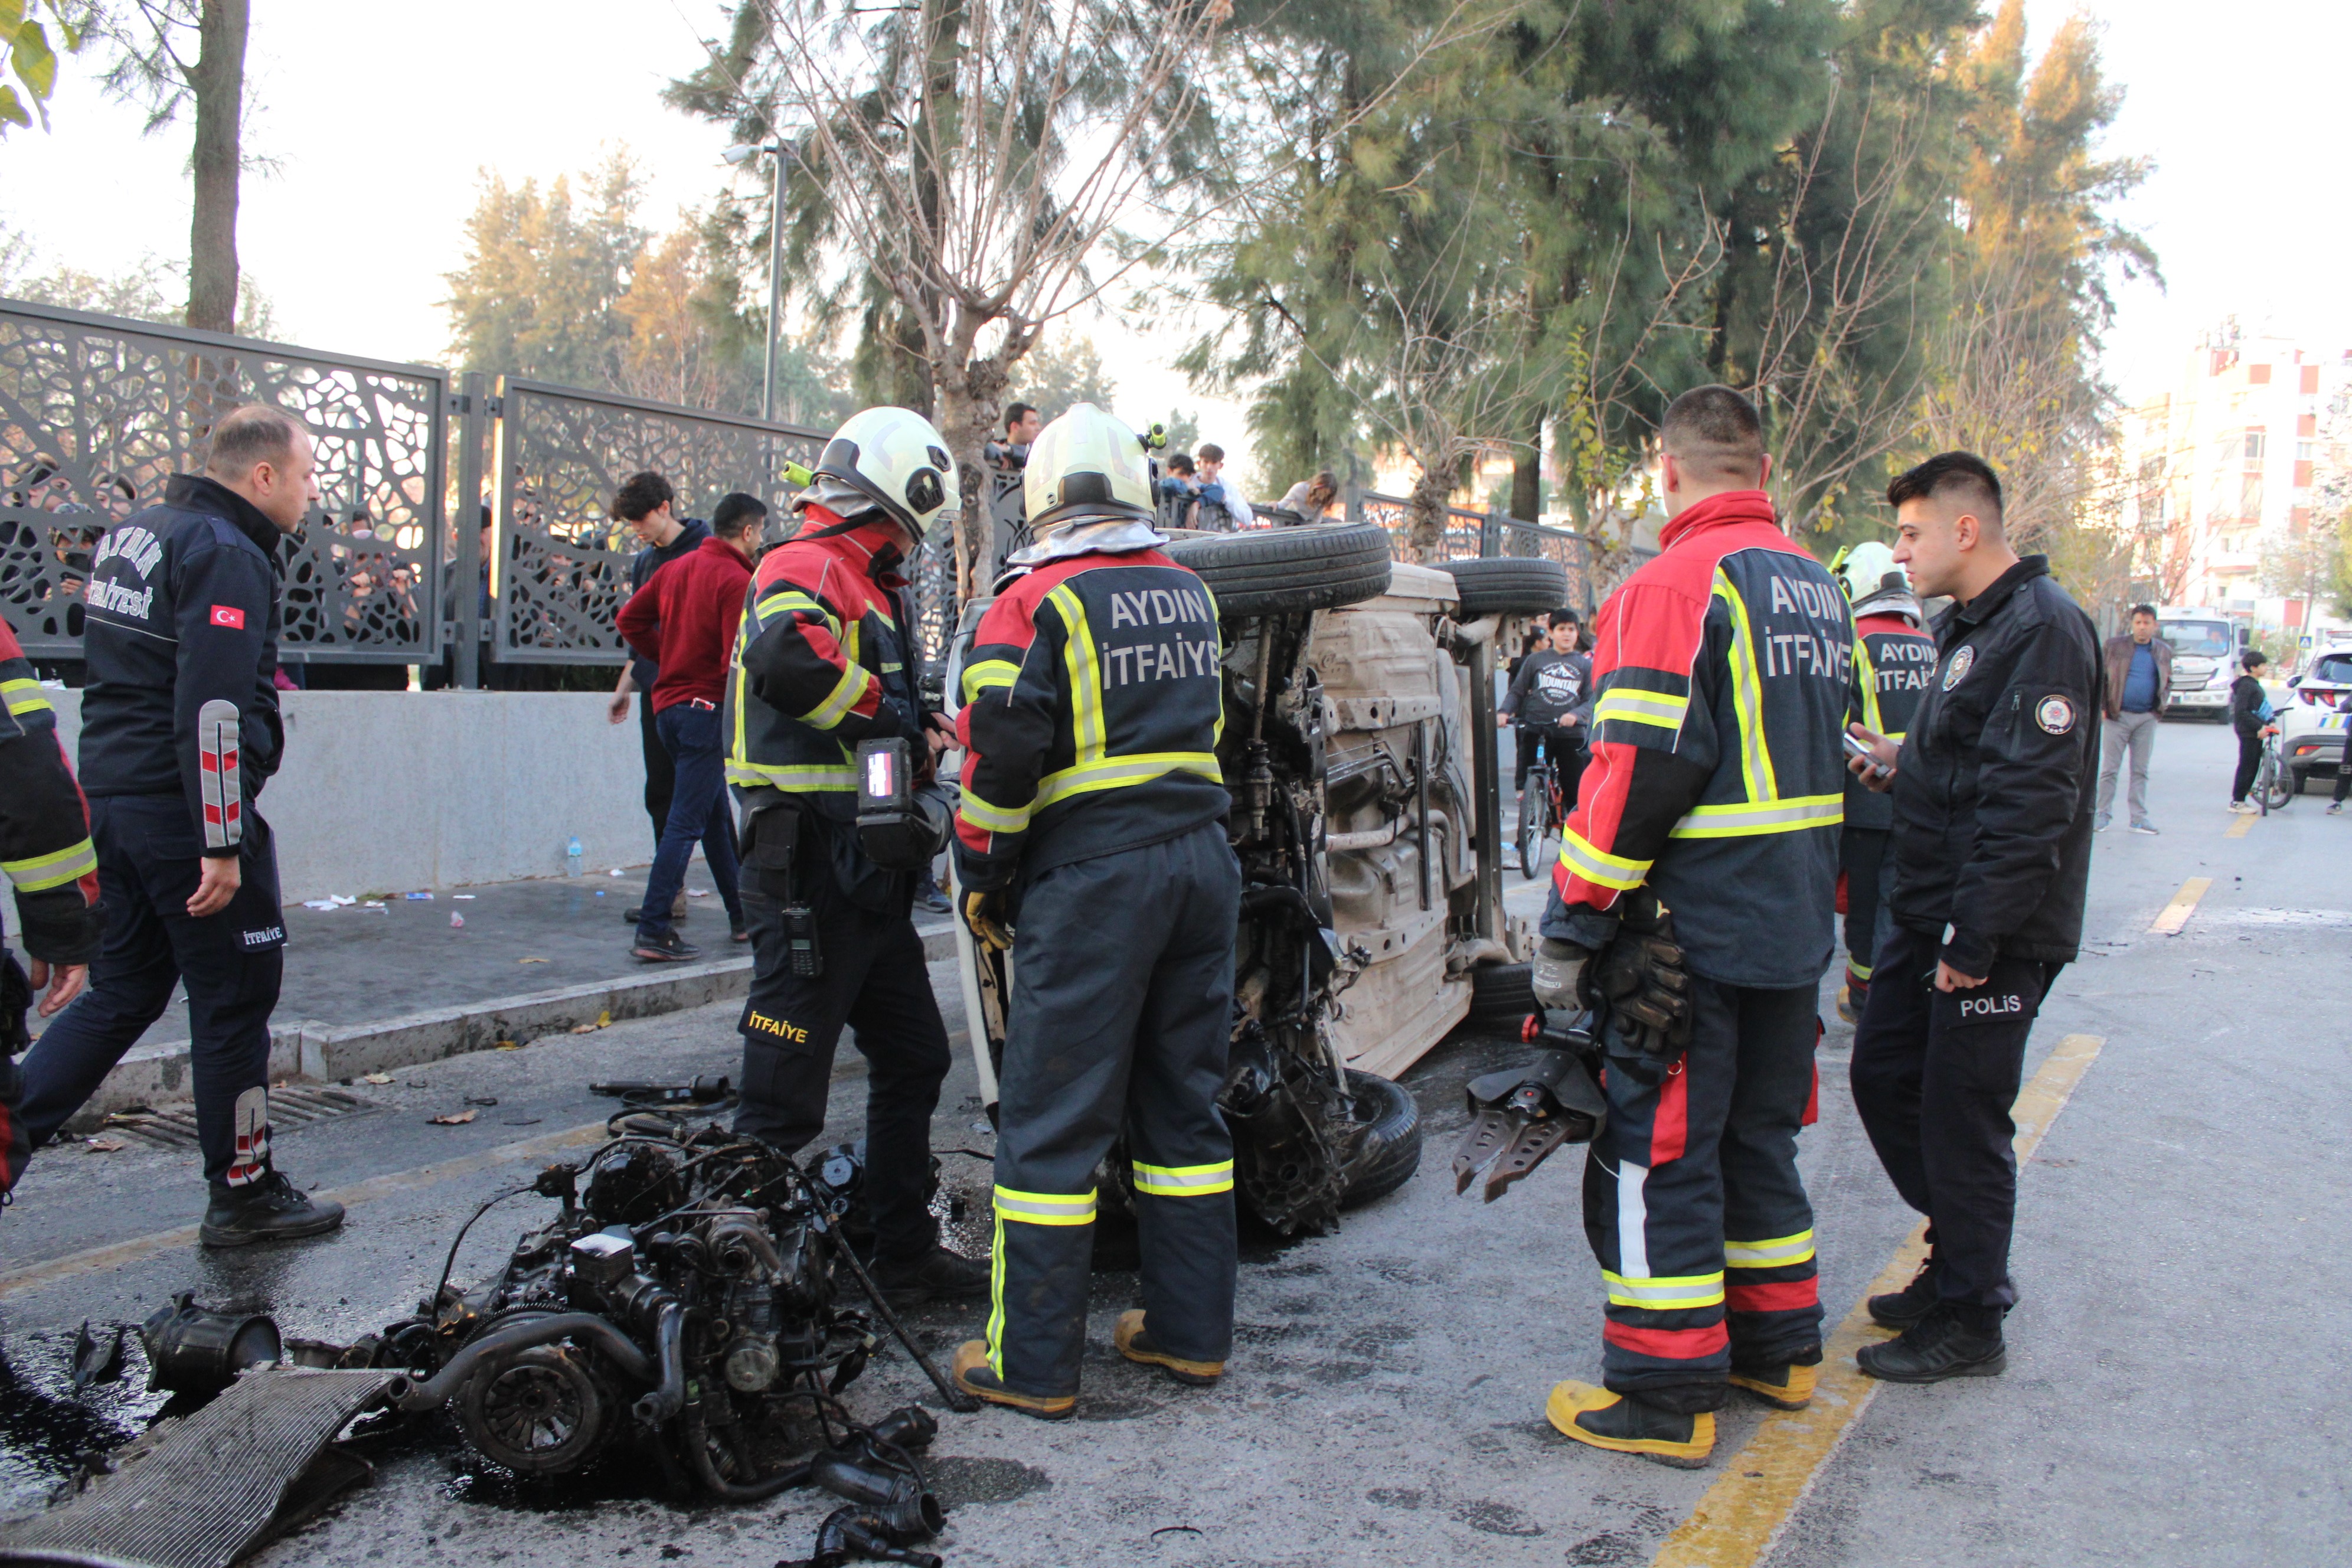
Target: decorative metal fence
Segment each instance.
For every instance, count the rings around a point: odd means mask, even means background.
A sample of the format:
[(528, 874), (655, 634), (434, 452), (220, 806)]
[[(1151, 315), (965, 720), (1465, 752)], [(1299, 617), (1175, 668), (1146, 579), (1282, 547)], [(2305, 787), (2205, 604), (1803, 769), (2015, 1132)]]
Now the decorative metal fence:
[(352, 358), (171, 327), (0, 300), (0, 610), (36, 659), (77, 658), (92, 548), (109, 527), (161, 499), (171, 476), (201, 471), (215, 420), (245, 402), (268, 403), (303, 423), (316, 447), (320, 500), (286, 548), (281, 658), (401, 664), (432, 662), (443, 645), (441, 619), (427, 609), (441, 600), (446, 376), (437, 369)]
[[(1630, 545), (1610, 546), (1587, 535), (1495, 512), (1483, 512), (1448, 506), (1443, 537), (1443, 559), (1452, 560), (1505, 555), (1545, 558), (1559, 562), (1569, 575), (1568, 607), (1579, 607), (1588, 621), (1601, 601), (1639, 565), (1657, 552), (1651, 548)], [(1349, 520), (1378, 522), (1391, 533), (1396, 553), (1403, 555), (1409, 502), (1407, 499), (1352, 489), (1347, 499)]]

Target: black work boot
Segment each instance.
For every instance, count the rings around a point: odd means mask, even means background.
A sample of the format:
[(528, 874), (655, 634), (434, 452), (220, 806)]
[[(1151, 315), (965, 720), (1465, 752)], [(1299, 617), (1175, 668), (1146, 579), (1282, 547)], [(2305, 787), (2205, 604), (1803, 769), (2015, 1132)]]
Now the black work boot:
[(1555, 1386), (1548, 1399), (1546, 1415), (1555, 1428), (1578, 1442), (1606, 1450), (1633, 1454), (1673, 1468), (1701, 1468), (1710, 1456), (1716, 1439), (1716, 1418), (1712, 1411), (1681, 1415), (1612, 1391), (1569, 1380)]
[(640, 935), (630, 951), (635, 958), (646, 962), (687, 962), (702, 956), (700, 949), (686, 942), (673, 930), (653, 939)]
[(1921, 1321), (1941, 1300), (1935, 1279), (1935, 1260), (1932, 1252), (1922, 1263), (1912, 1279), (1902, 1290), (1874, 1295), (1868, 1299), (1867, 1309), (1872, 1319), (1881, 1326), (1903, 1330)]
[(1943, 1302), (1894, 1339), (1862, 1348), (1856, 1354), (1857, 1366), (1866, 1374), (1884, 1381), (1909, 1384), (1927, 1384), (1953, 1377), (1998, 1375), (2005, 1370), (2005, 1346), (2000, 1325), (2002, 1309)]
[(346, 1211), (341, 1203), (311, 1197), (293, 1186), (283, 1174), (272, 1170), (258, 1181), (242, 1189), (215, 1185), (199, 1233), (202, 1243), (207, 1247), (223, 1247), (246, 1245), (254, 1241), (308, 1237), (333, 1230), (342, 1224)]
[(869, 1269), (877, 1286), (894, 1307), (917, 1305), (929, 1300), (964, 1298), (986, 1294), (990, 1287), (991, 1270), (987, 1263), (969, 1258), (944, 1247), (934, 1246), (929, 1252), (916, 1255), (912, 1259), (887, 1263), (877, 1260)]

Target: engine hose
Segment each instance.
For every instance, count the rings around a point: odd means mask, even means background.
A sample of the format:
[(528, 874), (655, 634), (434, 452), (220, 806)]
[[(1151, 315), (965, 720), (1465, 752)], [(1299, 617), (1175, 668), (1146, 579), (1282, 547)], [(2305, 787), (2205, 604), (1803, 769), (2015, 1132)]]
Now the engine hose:
[(935, 1535), (944, 1526), (944, 1512), (936, 1497), (909, 1474), (859, 1463), (855, 1458), (835, 1450), (817, 1455), (808, 1462), (808, 1479), (878, 1518), (896, 1540), (924, 1540)]
[(632, 1409), (638, 1419), (650, 1426), (658, 1426), (676, 1415), (685, 1401), (686, 1379), (682, 1342), (685, 1308), (674, 1300), (662, 1306), (657, 1315), (655, 1334), (659, 1377), (654, 1391), (641, 1397)]
[(413, 1385), (396, 1403), (403, 1411), (430, 1410), (446, 1403), (487, 1358), (509, 1352), (530, 1348), (570, 1337), (591, 1342), (629, 1376), (644, 1384), (656, 1381), (656, 1365), (630, 1339), (601, 1316), (582, 1312), (566, 1312), (519, 1323), (480, 1338), (462, 1349), (431, 1379)]
[(730, 1502), (746, 1503), (763, 1501), (788, 1489), (808, 1483), (811, 1466), (806, 1460), (788, 1466), (754, 1483), (731, 1482), (720, 1474), (709, 1450), (709, 1430), (698, 1405), (688, 1407), (684, 1415), (688, 1455), (699, 1480), (713, 1496)]
[(895, 1546), (890, 1542), (885, 1522), (878, 1517), (852, 1504), (835, 1510), (821, 1524), (808, 1568), (842, 1568), (861, 1558), (913, 1564), (918, 1568), (943, 1568), (943, 1559), (937, 1554)]

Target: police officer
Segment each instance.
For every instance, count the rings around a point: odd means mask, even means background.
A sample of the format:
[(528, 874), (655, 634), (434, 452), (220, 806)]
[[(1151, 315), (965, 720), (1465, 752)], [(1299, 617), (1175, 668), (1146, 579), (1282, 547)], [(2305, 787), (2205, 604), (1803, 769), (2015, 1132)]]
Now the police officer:
[(1140, 1226), (1143, 1309), (1122, 1316), (1113, 1337), (1119, 1353), (1193, 1386), (1215, 1383), (1230, 1350), (1236, 1264), (1232, 1140), (1214, 1100), (1225, 1078), (1241, 874), (1223, 826), (1230, 800), (1214, 751), (1223, 716), (1216, 610), (1204, 584), (1160, 552), (1148, 467), (1137, 436), (1099, 409), (1082, 403), (1042, 431), (1025, 469), (1026, 510), (1038, 542), (1013, 556), (963, 669), (959, 735), (966, 752), (955, 858), (964, 917), (977, 940), (1002, 950), (1017, 913), (1019, 939), (1003, 1058), (994, 1191), (995, 1258), (986, 1338), (964, 1343), (953, 1363), (957, 1384), (982, 1399), (1051, 1420), (1073, 1413), (1083, 1352), (1097, 1165), (1124, 1130)]
[(0, 868), (15, 889), (22, 942), (33, 963), (29, 976), (11, 953), (0, 952), (0, 1204), (5, 1204), (30, 1158), (30, 1141), (18, 1112), (22, 1087), (15, 1057), (27, 1043), (25, 1018), (37, 994), (40, 1016), (53, 1016), (81, 991), (102, 935), (96, 852), (90, 839), (88, 811), (56, 731), (55, 715), (10, 627), (0, 626)]
[(310, 436), (288, 416), (257, 404), (235, 409), (215, 426), (205, 474), (173, 478), (163, 501), (110, 530), (97, 548), (86, 596), (80, 773), (90, 809), (106, 931), (87, 993), (57, 1018), (25, 1060), (25, 1121), (35, 1148), (48, 1141), (166, 1006), (176, 982), (187, 990), (197, 1129), (211, 1199), (199, 1233), (208, 1247), (318, 1235), (342, 1223), (341, 1205), (307, 1196), (273, 1168), (267, 1090), (270, 1016), (279, 993), (284, 940), (273, 838), (253, 799), (279, 765), (284, 742), (274, 683), (279, 621), (278, 545), (319, 499)]
[[(1873, 540), (1841, 552), (1832, 563), (1856, 616), (1857, 658), (1864, 663), (1861, 723), (1899, 745), (1925, 693), (1937, 658), (1934, 641), (1924, 630), (1924, 611), (1888, 545)], [(1839, 868), (1846, 888), (1846, 981), (1836, 999), (1840, 1016), (1850, 1025), (1859, 1019), (1866, 998), (1876, 952), (1892, 927), (1888, 897), (1893, 868), (1885, 852), (1894, 808), (1886, 796), (1851, 776), (1846, 784)]]
[(946, 743), (945, 723), (920, 700), (921, 664), (901, 566), (919, 545), (932, 519), (957, 503), (955, 470), (935, 427), (909, 410), (880, 406), (855, 415), (826, 445), (811, 487), (793, 503), (802, 521), (795, 537), (767, 551), (754, 572), (736, 638), (721, 718), (727, 775), (742, 810), (743, 905), (754, 952), (754, 978), (740, 1025), (745, 1052), (737, 1131), (793, 1153), (824, 1129), (834, 1054), (845, 1024), (869, 1067), (865, 1194), (872, 1221), (877, 1283), (904, 1302), (976, 1293), (986, 1286), (985, 1268), (940, 1246), (929, 1204), (930, 1122), (951, 1053), (911, 914), (915, 875), (877, 864), (857, 834), (856, 747), (861, 741), (903, 739), (926, 764)]
[(1901, 747), (1871, 734), (1876, 766), (1855, 759), (1854, 772), (1892, 791), (1893, 931), (1881, 951), (1853, 1047), (1851, 1081), (1864, 1124), (1897, 1192), (1929, 1220), (1930, 1257), (1906, 1289), (1870, 1299), (1873, 1318), (1903, 1332), (1857, 1353), (1863, 1371), (1890, 1381), (1922, 1383), (2004, 1370), (2003, 1317), (2018, 1298), (2007, 1265), (2014, 1216), (2013, 1107), (2031, 1025), (2057, 973), (2077, 953), (2090, 856), (2104, 674), (2093, 624), (2049, 574), (2046, 556), (2018, 557), (2004, 536), (2000, 480), (1980, 458), (1957, 451), (1932, 458), (1889, 485), (1899, 535), (1895, 552), (1920, 593), (1956, 600), (1935, 625), (1940, 662)]
[(1551, 1392), (1548, 1418), (1573, 1440), (1689, 1468), (1704, 1463), (1715, 1443), (1715, 1415), (1738, 1386), (1788, 1410), (1810, 1401), (1822, 1350), (1811, 1210), (1796, 1166), (1796, 1138), (1813, 1104), (1818, 984), (1832, 957), (1844, 720), (1859, 705), (1850, 612), (1833, 579), (1782, 531), (1763, 485), (1769, 471), (1757, 410), (1731, 388), (1709, 385), (1675, 398), (1661, 424), (1665, 523), (1659, 552), (1613, 594), (1598, 616), (1591, 761), (1565, 834), (1533, 977), (1545, 1006), (1594, 1005), (1603, 1017), (1608, 1119), (1586, 1164), (1585, 1222), (1608, 1286), (1601, 1387), (1564, 1381)]

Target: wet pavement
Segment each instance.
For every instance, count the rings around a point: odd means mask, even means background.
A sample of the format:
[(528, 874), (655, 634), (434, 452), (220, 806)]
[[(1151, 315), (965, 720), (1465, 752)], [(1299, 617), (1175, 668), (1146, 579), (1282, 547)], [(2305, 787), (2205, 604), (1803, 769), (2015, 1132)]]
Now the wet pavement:
[[(2096, 1035), (2105, 1044), (2022, 1177), (2009, 1374), (1879, 1394), (1809, 1482), (1785, 1531), (1726, 1562), (1831, 1565), (2321, 1563), (2352, 1537), (2352, 1492), (2327, 1436), (2352, 1418), (2352, 1398), (2325, 1369), (2347, 1363), (2344, 1119), (2352, 1063), (2328, 1016), (2347, 963), (2352, 818), (2326, 819), (2315, 798), (2229, 837), (2226, 734), (2170, 723), (2156, 754), (2157, 837), (2099, 838), (2086, 955), (2062, 976), (2033, 1039), (2029, 1074), (2063, 1036)], [(1241, 1274), (1238, 1347), (1221, 1388), (1183, 1390), (1108, 1352), (1112, 1318), (1136, 1300), (1132, 1274), (1099, 1275), (1078, 1420), (1046, 1426), (1004, 1412), (943, 1417), (932, 1469), (953, 1510), (939, 1549), (952, 1564), (1646, 1563), (1736, 1467), (1763, 1413), (1728, 1412), (1712, 1468), (1686, 1473), (1568, 1446), (1541, 1419), (1544, 1389), (1598, 1367), (1601, 1285), (1581, 1234), (1573, 1151), (1489, 1207), (1453, 1196), (1445, 1165), (1465, 1122), (1460, 1084), (1520, 1047), (1457, 1038), (1408, 1074), (1428, 1124), (1423, 1172), (1397, 1195), (1350, 1215), (1336, 1237), (1253, 1247)], [(583, 1088), (593, 1075), (734, 1071), (733, 1005), (721, 1005), (447, 1061), (355, 1088), (371, 1108), (286, 1132), (278, 1156), (299, 1181), (354, 1194), (351, 1225), (323, 1242), (218, 1255), (151, 1238), (196, 1217), (193, 1161), (167, 1151), (45, 1153), (0, 1226), (0, 1344), (23, 1380), (0, 1405), (0, 1508), (28, 1504), (91, 1433), (122, 1429), (146, 1410), (125, 1388), (58, 1410), (62, 1360), (81, 1321), (135, 1320), (182, 1288), (214, 1304), (268, 1305), (289, 1334), (347, 1339), (414, 1310), (459, 1222), (611, 1110)], [(425, 1433), (377, 1454), (377, 1481), (257, 1561), (338, 1564), (659, 1563), (757, 1568), (803, 1555), (832, 1499), (800, 1491), (747, 1509), (674, 1504), (627, 1475), (549, 1494), (501, 1482), (446, 1434)], [(1825, 985), (1822, 1118), (1801, 1146), (1834, 1324), (1913, 1229), (1859, 1130), (1842, 1083), (1852, 1032), (1834, 1021)], [(988, 1149), (961, 1037), (933, 1136), (940, 1148)], [(456, 1272), (490, 1268), (543, 1204), (521, 1197), (475, 1228)], [(919, 1373), (894, 1351), (847, 1394), (868, 1417), (926, 1392)], [(943, 1178), (967, 1203), (961, 1242), (977, 1246), (985, 1222), (986, 1165), (947, 1153)], [(939, 1356), (980, 1329), (976, 1308), (940, 1305), (911, 1321)], [(2190, 877), (2211, 883), (2179, 937), (2149, 935), (2148, 923)], [(830, 1137), (854, 1134), (862, 1086), (845, 1048)], [(469, 1097), (499, 1100), (462, 1128), (426, 1125)], [(934, 989), (960, 1031), (956, 987), (937, 965)], [(102, 1271), (58, 1260), (112, 1245)], [(1507, 871), (1515, 910), (1541, 896)]]

